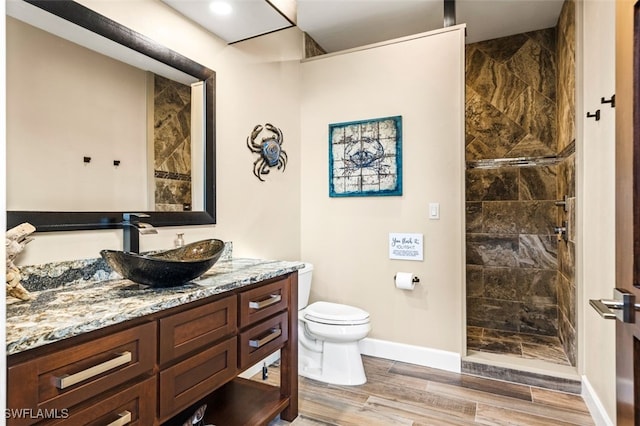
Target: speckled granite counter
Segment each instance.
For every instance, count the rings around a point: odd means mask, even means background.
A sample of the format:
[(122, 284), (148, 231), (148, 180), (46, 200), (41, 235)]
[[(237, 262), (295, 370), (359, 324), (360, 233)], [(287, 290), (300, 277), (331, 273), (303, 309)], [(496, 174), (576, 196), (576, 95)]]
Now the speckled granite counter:
[(295, 271), (303, 267), (302, 262), (293, 262), (255, 259), (230, 259), (220, 261), (202, 277), (182, 286), (154, 289), (121, 279), (80, 281), (57, 287), (32, 292), (33, 300), (25, 302), (14, 299), (8, 299), (6, 328), (7, 348), (5, 352), (9, 355), (91, 331), (218, 294)]

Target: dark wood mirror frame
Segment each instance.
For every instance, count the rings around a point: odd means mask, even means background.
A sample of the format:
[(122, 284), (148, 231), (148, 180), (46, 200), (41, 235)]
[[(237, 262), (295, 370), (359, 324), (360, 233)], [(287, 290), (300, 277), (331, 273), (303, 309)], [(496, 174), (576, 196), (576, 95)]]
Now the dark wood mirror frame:
[[(205, 102), (204, 111), (205, 115), (204, 166), (204, 211), (164, 212), (149, 211), (141, 212), (150, 215), (144, 221), (155, 226), (199, 225), (216, 223), (215, 140), (215, 72), (120, 24), (87, 8), (80, 4), (70, 0), (23, 0), (28, 3), (104, 37), (190, 75), (205, 83)], [(37, 232), (108, 229), (122, 228), (123, 211), (94, 212), (90, 211), (7, 211), (7, 230), (24, 222), (28, 222), (36, 227)]]

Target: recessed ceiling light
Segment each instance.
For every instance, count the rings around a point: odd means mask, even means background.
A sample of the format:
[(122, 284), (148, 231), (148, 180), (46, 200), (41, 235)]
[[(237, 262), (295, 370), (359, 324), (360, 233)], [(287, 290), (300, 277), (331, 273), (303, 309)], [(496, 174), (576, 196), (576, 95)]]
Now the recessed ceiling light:
[(231, 14), (233, 9), (232, 8), (231, 4), (225, 1), (214, 1), (210, 3), (209, 7), (211, 11), (215, 14), (220, 15), (227, 15)]

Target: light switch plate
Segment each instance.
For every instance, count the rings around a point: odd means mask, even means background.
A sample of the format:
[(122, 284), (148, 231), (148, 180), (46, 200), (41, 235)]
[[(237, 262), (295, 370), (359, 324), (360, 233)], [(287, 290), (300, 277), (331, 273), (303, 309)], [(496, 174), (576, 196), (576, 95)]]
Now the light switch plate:
[(435, 220), (440, 219), (440, 207), (439, 203), (429, 203), (429, 219)]

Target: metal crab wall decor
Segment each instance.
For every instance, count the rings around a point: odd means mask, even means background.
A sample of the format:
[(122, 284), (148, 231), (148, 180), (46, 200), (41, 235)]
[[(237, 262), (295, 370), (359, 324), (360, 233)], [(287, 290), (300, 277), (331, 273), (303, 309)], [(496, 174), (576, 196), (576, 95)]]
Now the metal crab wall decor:
[[(259, 154), (259, 156), (253, 164), (253, 173), (259, 180), (265, 182), (261, 175), (267, 175), (270, 171), (269, 167), (276, 167), (284, 172), (288, 158), (286, 152), (282, 149), (283, 135), (281, 130), (267, 122), (264, 126), (260, 125), (256, 125), (251, 133), (247, 138), (247, 147), (254, 153)], [(255, 142), (259, 135), (264, 132), (268, 132), (269, 136), (262, 137), (261, 142)]]

